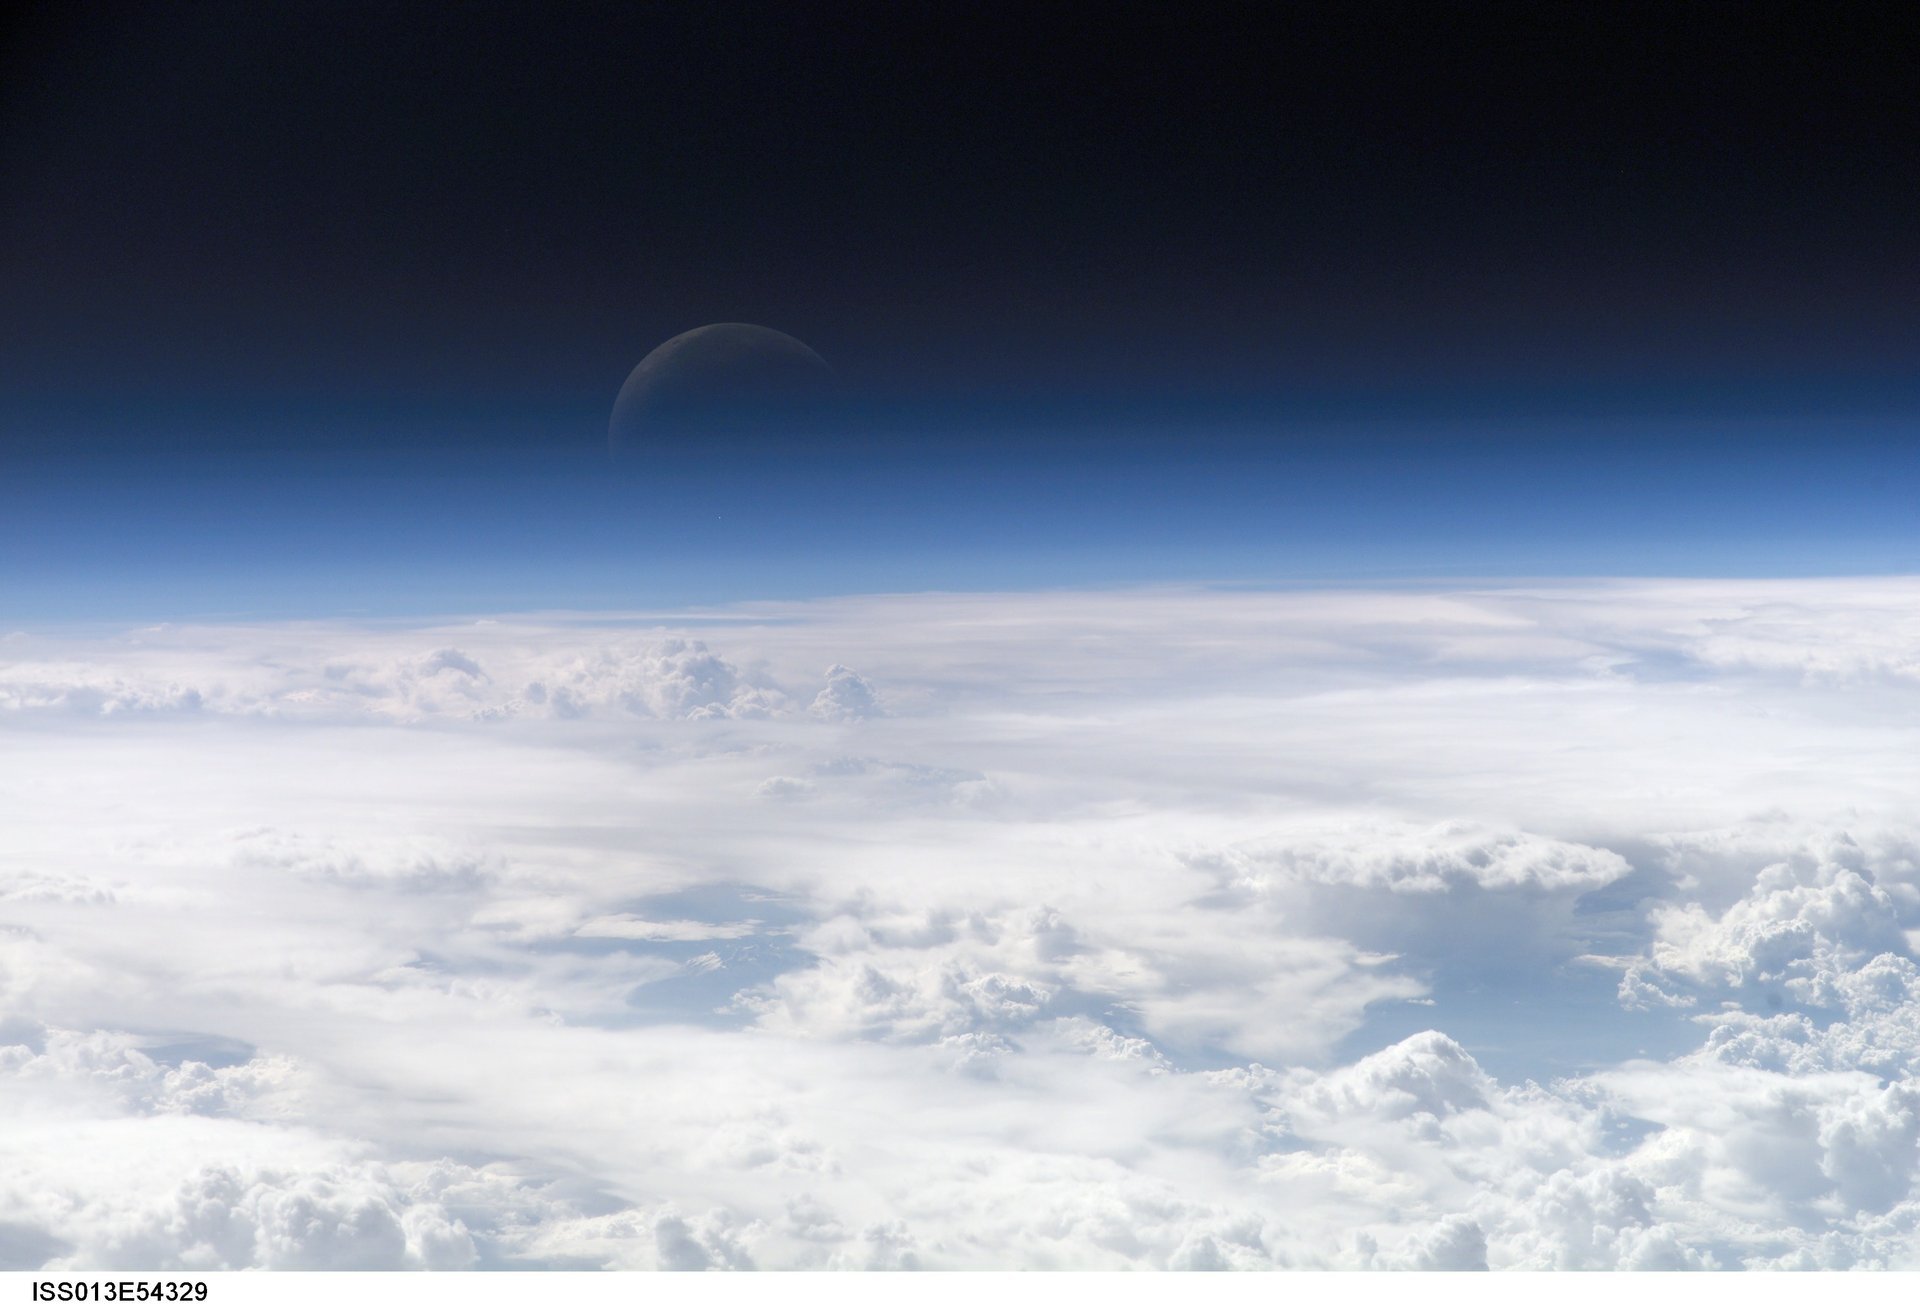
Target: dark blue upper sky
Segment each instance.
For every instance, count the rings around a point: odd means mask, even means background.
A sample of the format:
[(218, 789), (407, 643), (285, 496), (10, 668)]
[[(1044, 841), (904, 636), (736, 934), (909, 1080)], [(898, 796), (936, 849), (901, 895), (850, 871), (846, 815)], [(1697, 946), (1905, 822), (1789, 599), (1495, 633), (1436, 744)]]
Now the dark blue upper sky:
[[(1889, 6), (1336, 4), (1116, 13), (1113, 7), (331, 5), (42, 6), (10, 31), (0, 72), (0, 610), (12, 613), (246, 611), (668, 602), (881, 587), (1635, 571), (1887, 571), (1916, 567), (1905, 518), (1920, 394), (1920, 239), (1912, 218), (1920, 167), (1905, 96), (1916, 19)], [(856, 416), (747, 461), (676, 447), (641, 471), (599, 462), (607, 408), (633, 362), (664, 338), (708, 321), (761, 321), (807, 340), (839, 371)]]

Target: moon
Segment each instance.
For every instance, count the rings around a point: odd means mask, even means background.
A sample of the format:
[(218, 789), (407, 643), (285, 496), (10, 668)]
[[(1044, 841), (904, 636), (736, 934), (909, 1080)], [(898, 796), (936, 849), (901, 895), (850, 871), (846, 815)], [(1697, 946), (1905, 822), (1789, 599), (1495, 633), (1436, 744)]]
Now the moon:
[(616, 460), (654, 452), (683, 452), (690, 447), (738, 446), (791, 439), (804, 425), (824, 415), (835, 390), (834, 373), (817, 353), (794, 337), (768, 327), (744, 323), (714, 323), (677, 335), (655, 348), (631, 372), (616, 398), (609, 424), (609, 446)]

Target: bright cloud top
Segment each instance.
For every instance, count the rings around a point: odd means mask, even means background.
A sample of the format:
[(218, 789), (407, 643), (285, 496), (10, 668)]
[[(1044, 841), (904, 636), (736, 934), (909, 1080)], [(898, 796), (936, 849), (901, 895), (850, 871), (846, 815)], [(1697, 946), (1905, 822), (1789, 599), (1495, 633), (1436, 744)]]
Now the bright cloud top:
[(1702, 1267), (1920, 1264), (1920, 826), (1920, 582), (1636, 583), (1444, 592), (1152, 592), (874, 597), (684, 614), (8, 633), (0, 649), (0, 1266)]

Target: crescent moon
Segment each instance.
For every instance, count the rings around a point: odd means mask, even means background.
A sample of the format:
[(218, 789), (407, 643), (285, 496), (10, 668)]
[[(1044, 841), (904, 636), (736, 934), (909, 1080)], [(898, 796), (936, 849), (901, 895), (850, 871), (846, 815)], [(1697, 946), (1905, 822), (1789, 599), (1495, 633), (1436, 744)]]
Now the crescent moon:
[(655, 348), (632, 370), (616, 398), (609, 423), (609, 447), (616, 458), (719, 444), (730, 445), (778, 440), (822, 416), (835, 389), (834, 373), (818, 353), (792, 336), (767, 327), (744, 323), (715, 323), (677, 335)]

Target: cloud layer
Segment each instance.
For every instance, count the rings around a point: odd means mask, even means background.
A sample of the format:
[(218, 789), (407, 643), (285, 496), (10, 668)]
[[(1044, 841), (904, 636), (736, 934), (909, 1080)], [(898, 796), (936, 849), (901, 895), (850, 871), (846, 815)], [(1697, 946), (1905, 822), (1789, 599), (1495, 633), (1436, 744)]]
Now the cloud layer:
[(1920, 583), (1632, 583), (1446, 592), (1211, 592), (875, 597), (662, 616), (520, 617), (417, 625), (288, 624), (0, 635), (0, 1267), (1846, 1267), (1920, 1264), (1920, 834), (1910, 815), (1920, 771)]

